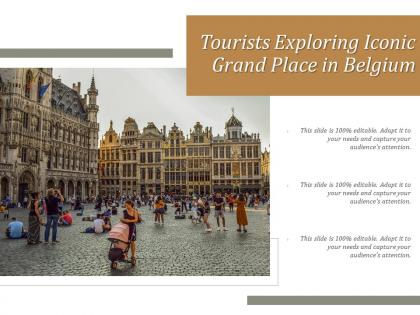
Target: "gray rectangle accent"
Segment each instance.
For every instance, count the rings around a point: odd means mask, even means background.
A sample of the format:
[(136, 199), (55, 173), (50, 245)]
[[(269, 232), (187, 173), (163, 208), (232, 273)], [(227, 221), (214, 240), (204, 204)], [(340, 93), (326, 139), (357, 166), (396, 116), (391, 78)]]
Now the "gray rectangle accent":
[(420, 296), (247, 296), (247, 305), (420, 305)]
[(121, 48), (123, 49), (115, 48), (97, 48), (93, 49), (83, 48), (59, 48), (55, 49), (43, 48), (30, 48), (26, 49), (0, 48), (0, 58), (173, 58), (173, 48), (167, 48), (158, 49), (148, 48)]

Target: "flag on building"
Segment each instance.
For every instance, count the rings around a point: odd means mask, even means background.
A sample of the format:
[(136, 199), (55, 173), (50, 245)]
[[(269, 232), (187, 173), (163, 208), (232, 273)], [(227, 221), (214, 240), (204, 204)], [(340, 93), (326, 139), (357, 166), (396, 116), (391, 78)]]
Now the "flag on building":
[(51, 82), (50, 83), (43, 85), (40, 86), (39, 91), (39, 95), (41, 99), (45, 94), (47, 91), (49, 87)]

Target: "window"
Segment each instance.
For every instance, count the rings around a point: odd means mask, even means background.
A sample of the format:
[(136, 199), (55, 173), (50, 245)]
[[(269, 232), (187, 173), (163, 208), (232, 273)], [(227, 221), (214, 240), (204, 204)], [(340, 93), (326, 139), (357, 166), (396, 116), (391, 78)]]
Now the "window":
[(40, 118), (38, 117), (36, 117), (35, 129), (38, 133), (40, 130)]
[(24, 163), (28, 162), (27, 161), (27, 148), (23, 147), (22, 146), (21, 153), (21, 161)]
[(247, 149), (247, 158), (252, 158), (252, 147), (248, 146)]
[(156, 179), (159, 180), (161, 179), (161, 172), (160, 168), (157, 168), (156, 171)]
[(229, 176), (231, 175), (231, 165), (232, 164), (228, 163), (226, 165), (226, 175)]
[(214, 158), (218, 158), (218, 147), (214, 147), (213, 150), (213, 156)]
[(23, 127), (26, 129), (28, 129), (29, 125), (29, 114), (25, 112), (23, 114)]
[(219, 156), (220, 158), (224, 158), (224, 147), (220, 147), (219, 150)]
[(29, 69), (26, 73), (25, 86), (25, 96), (26, 98), (30, 98), (31, 94), (31, 88), (33, 79), (33, 75), (31, 71)]
[(246, 157), (246, 147), (245, 146), (241, 146), (241, 157), (244, 158)]
[(144, 152), (141, 152), (140, 155), (140, 163), (146, 163), (146, 156)]
[(43, 78), (41, 77), (39, 77), (38, 82), (37, 97), (37, 101), (40, 102), (42, 98), (41, 92), (41, 88), (43, 85)]
[(153, 168), (148, 168), (148, 179), (151, 180), (153, 179)]
[(148, 141), (148, 147), (149, 149), (153, 147), (153, 145), (152, 141)]
[(232, 147), (228, 146), (226, 148), (226, 158), (231, 158), (231, 148)]
[(145, 180), (145, 170), (146, 169), (142, 168), (140, 170), (140, 176), (141, 180)]
[(241, 166), (241, 175), (246, 175), (247, 171), (246, 173), (246, 163), (242, 163)]
[(109, 142), (112, 143), (113, 139), (112, 135), (110, 135), (109, 138)]
[(155, 144), (155, 148), (160, 148), (160, 141), (156, 141)]
[(156, 163), (160, 163), (161, 161), (161, 153), (159, 152), (155, 152), (155, 161)]
[(153, 152), (148, 152), (147, 155), (147, 162), (149, 163), (153, 163)]
[(254, 175), (259, 175), (259, 164), (260, 163), (256, 162), (254, 164)]
[(193, 148), (189, 147), (191, 148), (188, 148), (188, 156), (193, 156)]
[(259, 153), (258, 146), (254, 146), (253, 148), (253, 152), (254, 158), (258, 158), (259, 157)]
[(200, 147), (199, 150), (199, 154), (200, 156), (204, 156), (204, 147)]
[(220, 163), (220, 175), (223, 176), (225, 175), (225, 168), (224, 165), (225, 167), (224, 163)]
[(56, 169), (58, 166), (58, 157), (59, 159), (58, 155), (58, 151), (56, 149), (55, 151), (54, 166)]
[(252, 163), (250, 163), (252, 162), (248, 163), (248, 176), (251, 177), (252, 177), (252, 173), (253, 175), (252, 170)]

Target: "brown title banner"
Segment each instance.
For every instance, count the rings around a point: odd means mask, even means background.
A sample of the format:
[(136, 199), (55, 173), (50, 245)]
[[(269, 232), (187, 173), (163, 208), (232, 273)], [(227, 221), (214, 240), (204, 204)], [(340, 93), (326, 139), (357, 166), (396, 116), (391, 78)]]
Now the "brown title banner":
[(420, 63), (420, 16), (187, 16), (187, 95), (420, 95), (420, 76), (418, 67)]

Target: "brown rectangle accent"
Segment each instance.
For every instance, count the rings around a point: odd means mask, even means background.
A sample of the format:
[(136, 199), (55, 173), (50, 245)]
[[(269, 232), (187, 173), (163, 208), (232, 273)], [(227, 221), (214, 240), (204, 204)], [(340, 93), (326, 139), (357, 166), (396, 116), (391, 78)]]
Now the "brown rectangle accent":
[[(420, 75), (416, 68), (420, 59), (420, 16), (187, 16), (187, 95), (420, 95)], [(340, 38), (359, 38), (359, 47), (356, 53), (350, 54), (345, 50), (304, 50), (297, 54), (291, 50), (272, 50), (276, 35), (286, 34), (288, 38), (308, 38), (309, 34), (313, 34), (314, 38), (332, 38), (336, 35)], [(416, 64), (413, 72), (397, 73), (384, 72), (377, 76), (370, 76), (368, 72), (357, 73), (353, 72), (343, 73), (342, 69), (348, 57), (367, 63), (370, 56), (374, 62), (397, 61), (414, 61)], [(201, 37), (205, 34), (213, 34), (215, 38), (243, 38), (245, 34), (249, 38), (271, 38), (271, 48), (267, 50), (203, 50), (203, 41)], [(245, 60), (257, 62), (267, 57), (265, 73), (236, 73), (232, 72), (218, 73), (213, 71), (212, 66), (215, 59), (222, 56), (229, 61)], [(368, 33), (374, 38), (399, 39), (401, 43), (404, 37), (416, 39), (415, 50), (363, 50), (363, 46)], [(272, 62), (275, 57), (300, 61), (307, 60), (319, 62), (318, 70), (313, 73), (296, 73), (270, 72)], [(334, 73), (320, 72), (324, 58), (338, 61), (339, 71)]]

